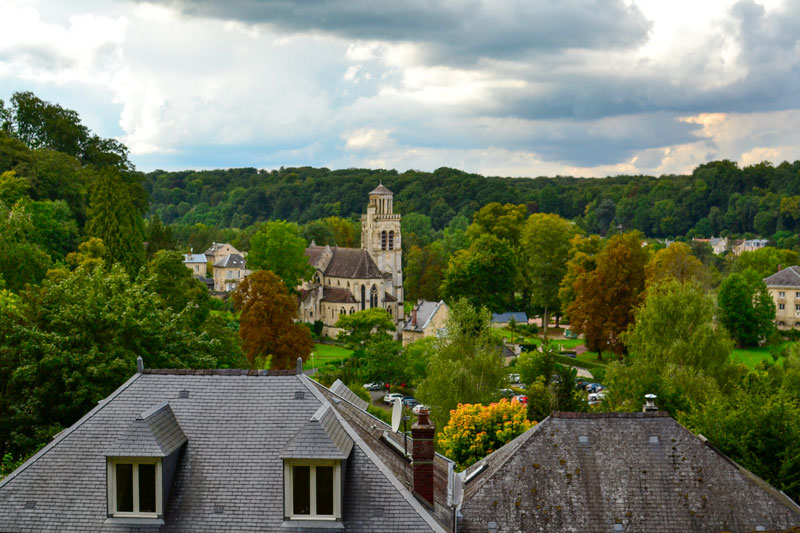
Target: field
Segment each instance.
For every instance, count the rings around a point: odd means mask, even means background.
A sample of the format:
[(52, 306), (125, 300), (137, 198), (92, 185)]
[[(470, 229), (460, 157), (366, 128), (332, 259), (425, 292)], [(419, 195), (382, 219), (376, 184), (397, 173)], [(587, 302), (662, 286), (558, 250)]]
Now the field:
[(314, 367), (319, 368), (324, 365), (330, 363), (338, 363), (345, 360), (350, 357), (352, 351), (337, 345), (323, 344), (316, 344), (312, 354), (304, 364), (304, 369), (310, 369)]

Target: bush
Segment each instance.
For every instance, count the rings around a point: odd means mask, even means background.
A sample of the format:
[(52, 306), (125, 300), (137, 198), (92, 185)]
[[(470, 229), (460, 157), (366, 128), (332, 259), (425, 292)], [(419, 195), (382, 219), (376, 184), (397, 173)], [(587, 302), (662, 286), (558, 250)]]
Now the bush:
[(369, 404), (367, 408), (367, 412), (372, 415), (390, 425), (392, 421), (392, 416), (391, 412)]
[(798, 330), (793, 328), (791, 329), (783, 332), (784, 337), (788, 340), (792, 341), (796, 341), (800, 340), (800, 330)]

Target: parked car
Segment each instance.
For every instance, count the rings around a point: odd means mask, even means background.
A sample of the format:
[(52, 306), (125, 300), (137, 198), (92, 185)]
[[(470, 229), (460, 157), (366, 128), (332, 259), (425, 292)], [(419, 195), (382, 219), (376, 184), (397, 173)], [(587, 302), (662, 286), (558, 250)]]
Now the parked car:
[(413, 406), (412, 410), (413, 414), (418, 415), (419, 415), (420, 411), (424, 409), (425, 410), (430, 410), (429, 406), (422, 404), (418, 404), (414, 406)]
[(590, 404), (594, 402), (598, 403), (604, 399), (606, 395), (606, 391), (604, 390), (600, 390), (600, 391), (588, 394), (588, 400)]
[(402, 398), (402, 400), (404, 407), (412, 408), (418, 404), (419, 403), (415, 398), (410, 396), (407, 396)]
[(581, 390), (585, 390), (586, 386), (590, 383), (589, 381), (583, 378), (577, 378), (576, 377), (575, 382), (576, 389)]
[(363, 384), (363, 386), (366, 390), (373, 391), (378, 391), (383, 389), (384, 385), (381, 383), (373, 382), (375, 383), (369, 383)]
[(591, 383), (586, 386), (586, 391), (590, 393), (595, 393), (600, 391), (604, 389), (606, 387), (599, 383)]
[(503, 389), (499, 389), (499, 393), (501, 397), (506, 398), (510, 398), (514, 396), (514, 391), (511, 389), (505, 388)]
[(393, 404), (395, 400), (402, 400), (404, 396), (403, 394), (397, 393), (387, 393), (383, 398), (384, 403), (389, 404)]
[(528, 397), (525, 395), (517, 395), (513, 398), (517, 401), (522, 404), (527, 405), (528, 401)]
[(509, 382), (515, 384), (520, 382), (520, 374), (514, 373), (512, 373), (508, 375)]

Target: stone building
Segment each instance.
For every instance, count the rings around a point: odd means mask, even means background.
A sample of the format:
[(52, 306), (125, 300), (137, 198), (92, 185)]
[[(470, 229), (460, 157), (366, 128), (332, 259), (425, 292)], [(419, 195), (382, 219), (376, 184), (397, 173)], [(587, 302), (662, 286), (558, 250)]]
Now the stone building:
[(393, 213), (393, 193), (381, 185), (370, 192), (367, 213), (362, 216), (362, 247), (358, 249), (312, 245), (306, 249), (306, 256), (315, 271), (310, 281), (304, 282), (299, 289), (299, 319), (305, 322), (323, 321), (323, 334), (334, 337), (339, 333), (335, 325), (340, 316), (375, 307), (385, 308), (394, 319), (399, 331), (403, 322), (403, 296), (401, 258), (401, 215)]
[(251, 273), (246, 267), (246, 263), (244, 257), (237, 253), (227, 255), (223, 255), (218, 261), (213, 264), (213, 270), (214, 290), (217, 292), (231, 292), (235, 290), (241, 280)]
[(776, 316), (775, 320), (777, 328), (783, 330), (795, 328), (800, 329), (800, 266), (791, 266), (763, 279), (776, 306)]
[(444, 301), (435, 302), (424, 300), (419, 300), (412, 310), (410, 315), (404, 323), (402, 327), (402, 343), (404, 347), (416, 341), (425, 337), (438, 336), (446, 333), (446, 323), (450, 315), (449, 308)]

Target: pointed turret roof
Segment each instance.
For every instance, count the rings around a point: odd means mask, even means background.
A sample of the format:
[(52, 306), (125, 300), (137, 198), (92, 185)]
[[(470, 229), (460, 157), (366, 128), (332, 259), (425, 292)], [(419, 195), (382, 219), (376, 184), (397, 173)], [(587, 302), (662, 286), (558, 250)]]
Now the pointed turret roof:
[(393, 196), (393, 193), (388, 189), (380, 183), (379, 186), (369, 193), (369, 195), (388, 195)]

